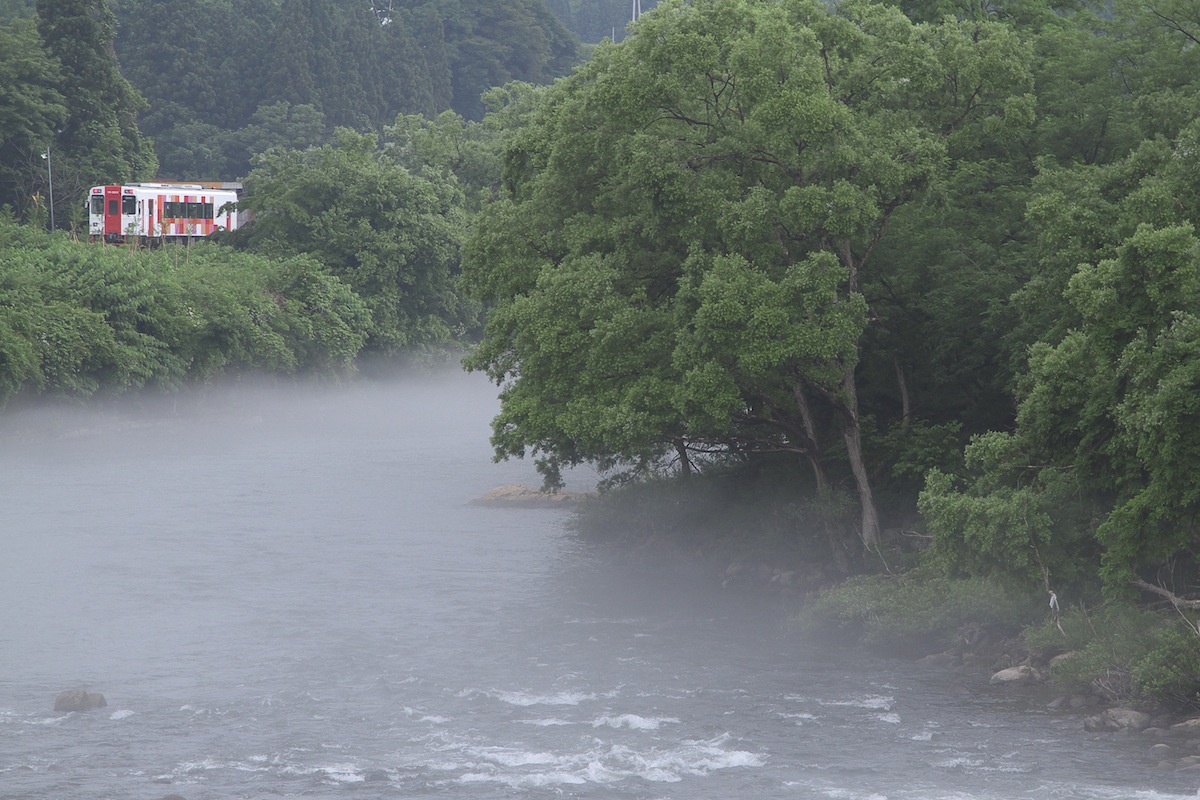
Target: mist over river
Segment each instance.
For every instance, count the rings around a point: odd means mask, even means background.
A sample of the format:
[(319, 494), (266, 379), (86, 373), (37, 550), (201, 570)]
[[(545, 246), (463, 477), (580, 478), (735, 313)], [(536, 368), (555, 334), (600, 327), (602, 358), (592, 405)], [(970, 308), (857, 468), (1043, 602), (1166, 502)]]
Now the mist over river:
[[(977, 674), (874, 659), (805, 641), (786, 626), (775, 603), (720, 592), (716, 581), (676, 576), (576, 541), (561, 510), (480, 507), (469, 502), (499, 484), (538, 482), (530, 462), (492, 463), (488, 438), (496, 391), (481, 377), (455, 373), (319, 389), (270, 389), (251, 385), (188, 395), (167, 403), (59, 413), (21, 412), (0, 419), (0, 796), (3, 800), (283, 798), (836, 798), (840, 800), (1006, 800), (1052, 798), (1195, 798), (1200, 776), (1155, 771), (1143, 739), (1084, 733), (1079, 718), (1045, 712), (1024, 695), (990, 690)], [(107, 697), (108, 707), (88, 713), (53, 713), (56, 693), (82, 685)], [(576, 488), (591, 488), (595, 475), (575, 475)]]

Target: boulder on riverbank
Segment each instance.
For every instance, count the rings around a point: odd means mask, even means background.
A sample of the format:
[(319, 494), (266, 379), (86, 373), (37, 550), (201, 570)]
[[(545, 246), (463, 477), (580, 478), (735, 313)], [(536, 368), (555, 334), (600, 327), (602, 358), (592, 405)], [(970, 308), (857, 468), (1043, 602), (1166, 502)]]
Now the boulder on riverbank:
[(1200, 718), (1192, 718), (1176, 723), (1171, 726), (1171, 730), (1178, 733), (1194, 736), (1200, 736)]
[(106, 707), (107, 703), (103, 693), (89, 693), (84, 686), (73, 689), (61, 691), (57, 696), (54, 705), (54, 711), (62, 713), (88, 711)]
[(1028, 665), (1023, 664), (1016, 666), (1002, 669), (992, 675), (990, 679), (990, 685), (1020, 686), (1041, 683), (1044, 679), (1038, 670)]
[(1196, 755), (1200, 747), (1200, 718), (1174, 722), (1167, 720), (1158, 720), (1155, 725), (1142, 729), (1139, 735), (1153, 742), (1149, 748), (1149, 758), (1159, 770), (1182, 772), (1200, 772), (1200, 755)]
[(471, 503), (479, 505), (536, 508), (569, 508), (595, 496), (594, 493), (561, 490), (557, 491), (548, 491), (520, 485), (506, 485), (491, 490)]
[(1152, 720), (1149, 714), (1133, 709), (1121, 707), (1107, 709), (1099, 714), (1088, 717), (1084, 720), (1084, 729), (1092, 732), (1103, 731), (1118, 731), (1139, 732), (1147, 728)]

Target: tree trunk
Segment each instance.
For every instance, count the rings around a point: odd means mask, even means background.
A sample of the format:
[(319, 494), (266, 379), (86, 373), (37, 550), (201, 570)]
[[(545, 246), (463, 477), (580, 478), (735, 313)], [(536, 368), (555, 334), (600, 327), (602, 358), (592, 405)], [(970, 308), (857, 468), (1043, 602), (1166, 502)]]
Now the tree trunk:
[(679, 462), (680, 476), (686, 478), (692, 474), (692, 468), (687, 453), (685, 443), (682, 439), (676, 439), (673, 443), (678, 456)]
[(880, 538), (880, 525), (868, 474), (862, 452), (861, 439), (861, 428), (857, 405), (857, 395), (855, 383), (854, 367), (846, 368), (843, 380), (843, 391), (845, 396), (843, 437), (847, 448), (847, 457), (854, 477), (859, 498), (861, 512), (860, 535), (865, 546), (869, 549), (877, 549)]
[(816, 428), (804, 389), (800, 381), (793, 381), (792, 386), (793, 395), (801, 418), (803, 428), (810, 442), (806, 454), (813, 470), (817, 489), (822, 494), (829, 490), (829, 482), (822, 465), (822, 453), (818, 443)]
[[(855, 365), (844, 365), (842, 377), (842, 397), (840, 401), (844, 415), (843, 437), (847, 448), (847, 456), (856, 483), (861, 509), (860, 535), (865, 546), (869, 549), (877, 549), (880, 541), (880, 525), (868, 474), (862, 452), (861, 439), (861, 426), (858, 409)], [(856, 295), (859, 291), (859, 275), (877, 244), (881, 240), (891, 214), (897, 205), (893, 204), (884, 211), (877, 228), (861, 257), (856, 259), (850, 239), (843, 240), (838, 248), (839, 259), (847, 271), (847, 292)]]
[(907, 430), (910, 424), (911, 412), (911, 405), (904, 368), (903, 368), (897, 355), (893, 353), (893, 360), (902, 406), (902, 416), (901, 425), (902, 429)]

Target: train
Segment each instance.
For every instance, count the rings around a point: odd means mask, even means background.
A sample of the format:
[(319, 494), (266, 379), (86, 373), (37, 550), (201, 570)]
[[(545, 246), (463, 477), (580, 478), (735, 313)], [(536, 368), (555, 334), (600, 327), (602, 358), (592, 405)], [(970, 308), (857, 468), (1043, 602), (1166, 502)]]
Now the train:
[(243, 220), (236, 207), (241, 185), (227, 183), (131, 183), (120, 185), (104, 185), (91, 187), (86, 201), (89, 220), (89, 241), (118, 245), (133, 244), (156, 246), (165, 242), (187, 242), (208, 236), (219, 230), (237, 230)]

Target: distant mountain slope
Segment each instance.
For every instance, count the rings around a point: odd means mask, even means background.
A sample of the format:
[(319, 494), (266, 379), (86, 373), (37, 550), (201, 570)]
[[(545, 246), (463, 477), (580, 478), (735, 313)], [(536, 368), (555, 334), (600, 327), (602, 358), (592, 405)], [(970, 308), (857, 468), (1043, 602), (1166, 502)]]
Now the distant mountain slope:
[(249, 155), (272, 145), (305, 146), (321, 142), (337, 125), (370, 131), (392, 122), (400, 112), (433, 115), (449, 108), (470, 119), (482, 116), (481, 92), (514, 79), (542, 84), (568, 72), (580, 59), (579, 41), (539, 0), (159, 0), (111, 0), (121, 25), (116, 47), (123, 73), (150, 103), (140, 122), (144, 133), (154, 139), (165, 175), (234, 179), (246, 174)]

